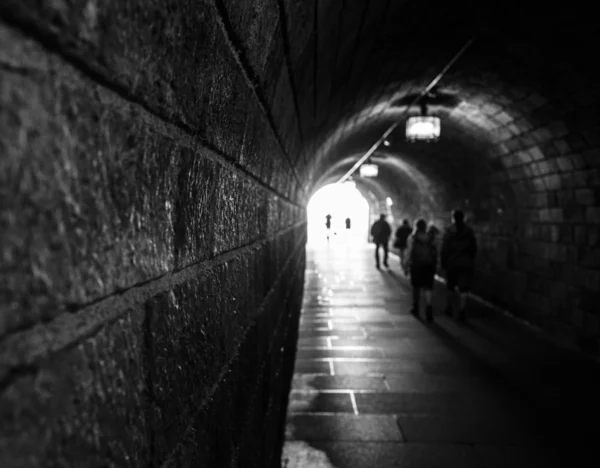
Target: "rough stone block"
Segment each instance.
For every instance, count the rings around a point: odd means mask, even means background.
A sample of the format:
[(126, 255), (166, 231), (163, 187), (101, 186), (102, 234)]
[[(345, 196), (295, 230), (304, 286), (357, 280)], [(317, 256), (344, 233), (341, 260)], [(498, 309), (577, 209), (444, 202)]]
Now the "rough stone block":
[(585, 219), (587, 223), (592, 224), (600, 224), (600, 207), (596, 206), (592, 206), (594, 207), (588, 207), (585, 212)]
[(548, 175), (544, 177), (543, 176), (544, 183), (547, 189), (550, 190), (560, 190), (562, 187), (561, 179), (560, 175), (556, 174), (551, 174), (553, 175)]
[(579, 204), (588, 206), (596, 204), (595, 194), (592, 189), (579, 189), (575, 191), (576, 200)]
[(145, 397), (146, 385), (143, 320), (143, 315), (140, 310), (129, 313), (123, 318), (104, 328), (95, 336), (87, 339), (74, 348), (66, 350), (34, 369), (29, 370), (8, 381), (0, 396), (3, 423), (0, 430), (0, 465), (5, 466), (63, 466), (68, 467), (91, 466), (139, 466), (148, 464), (150, 447), (147, 437), (152, 410)]
[(0, 333), (50, 318), (67, 306), (75, 307), (120, 288), (163, 274), (173, 266), (173, 234), (170, 214), (173, 202), (171, 193), (176, 180), (175, 146), (172, 141), (150, 132), (133, 107), (124, 105), (52, 59), (39, 65), (47, 66), (43, 75), (2, 74), (2, 111), (6, 124), (2, 126), (2, 140), (7, 152), (3, 164), (3, 186), (9, 189), (4, 198), (6, 213), (12, 213), (2, 233), (6, 264), (3, 299), (15, 316)]
[(224, 7), (225, 19), (231, 27), (231, 32), (235, 34), (235, 40), (241, 47), (254, 76), (258, 78), (263, 89), (270, 89), (276, 85), (272, 82), (275, 77), (270, 73), (269, 60), (276, 60), (279, 66), (284, 60), (283, 51), (279, 48), (281, 44), (281, 25), (279, 21), (279, 14), (276, 0), (252, 0), (244, 2), (233, 0), (220, 0)]

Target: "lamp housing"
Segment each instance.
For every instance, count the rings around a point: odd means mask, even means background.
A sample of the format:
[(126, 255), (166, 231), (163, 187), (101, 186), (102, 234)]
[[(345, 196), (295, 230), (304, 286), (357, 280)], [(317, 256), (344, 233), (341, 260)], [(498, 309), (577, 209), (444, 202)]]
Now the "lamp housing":
[(363, 177), (377, 177), (378, 173), (378, 166), (375, 164), (367, 163), (360, 166), (360, 176)]
[(436, 141), (440, 136), (441, 125), (440, 124), (440, 118), (435, 116), (422, 115), (420, 116), (413, 116), (408, 118), (406, 124), (406, 139), (411, 142), (416, 141)]

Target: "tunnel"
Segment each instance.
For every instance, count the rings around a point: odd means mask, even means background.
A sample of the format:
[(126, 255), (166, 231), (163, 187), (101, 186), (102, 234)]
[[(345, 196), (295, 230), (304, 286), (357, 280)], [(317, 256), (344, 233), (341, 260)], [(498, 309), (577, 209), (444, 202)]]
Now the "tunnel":
[[(0, 467), (280, 467), (305, 281), (307, 220), (305, 208), (318, 189), (350, 179), (368, 202), (373, 217), (384, 211), (395, 226), (401, 219), (422, 217), (443, 228), (454, 208), (462, 208), (479, 241), (474, 294), (555, 341), (597, 359), (600, 340), (600, 88), (596, 71), (598, 30), (592, 8), (578, 1), (541, 5), (510, 0), (504, 2), (385, 0), (3, 0), (0, 4), (0, 240)], [(439, 141), (407, 142), (403, 128), (424, 99), (442, 124)], [(351, 171), (368, 151), (379, 176), (368, 178)], [(375, 145), (393, 124), (396, 128), (381, 145)]]

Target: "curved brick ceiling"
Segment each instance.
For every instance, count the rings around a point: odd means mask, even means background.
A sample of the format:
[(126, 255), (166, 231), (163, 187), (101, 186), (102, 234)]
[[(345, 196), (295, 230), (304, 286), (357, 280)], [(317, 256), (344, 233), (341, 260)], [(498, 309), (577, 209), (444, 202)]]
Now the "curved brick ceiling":
[[(477, 2), (462, 2), (459, 7), (451, 2), (377, 1), (339, 1), (322, 2), (291, 2), (288, 6), (288, 32), (298, 107), (308, 164), (304, 169), (312, 183), (319, 183), (319, 175), (333, 166), (338, 167), (340, 176), (347, 168), (335, 163), (340, 159), (366, 150), (397, 117), (403, 108), (389, 108), (390, 103), (424, 88), (469, 38), (476, 36), (473, 44), (441, 80), (439, 91), (456, 95), (458, 106), (436, 109), (442, 115), (443, 135), (435, 150), (428, 148), (427, 154), (438, 153), (443, 157), (478, 171), (477, 158), (466, 155), (473, 152), (496, 161), (503, 152), (532, 148), (533, 155), (515, 157), (525, 162), (541, 151), (540, 145), (552, 137), (561, 138), (568, 130), (563, 114), (570, 98), (577, 99), (588, 66), (581, 48), (591, 40), (584, 36), (594, 34), (581, 25), (582, 13), (573, 8), (539, 10), (524, 7), (517, 2), (504, 2), (494, 8)], [(416, 163), (423, 172), (444, 172), (439, 166), (448, 167), (448, 161), (420, 157), (423, 148), (402, 146), (403, 157)], [(509, 166), (506, 162), (491, 161), (492, 167)], [(455, 175), (451, 169), (444, 174), (451, 179)], [(401, 135), (403, 128), (401, 124), (396, 132)]]

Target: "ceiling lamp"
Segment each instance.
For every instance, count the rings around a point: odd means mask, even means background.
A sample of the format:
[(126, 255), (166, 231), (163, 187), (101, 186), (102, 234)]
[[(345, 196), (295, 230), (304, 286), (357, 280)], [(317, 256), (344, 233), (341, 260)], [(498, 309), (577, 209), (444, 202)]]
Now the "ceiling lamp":
[(411, 142), (418, 141), (425, 141), (429, 142), (438, 140), (440, 135), (440, 130), (441, 130), (439, 117), (427, 115), (427, 109), (426, 104), (421, 104), (421, 114), (423, 115), (408, 117), (406, 124), (406, 139)]
[(369, 162), (360, 166), (360, 176), (363, 177), (377, 177), (378, 173), (378, 166)]

